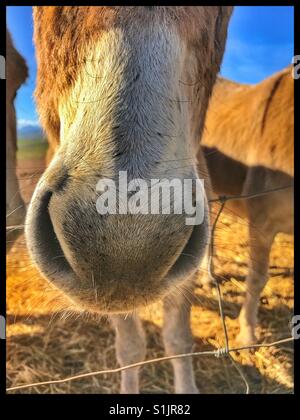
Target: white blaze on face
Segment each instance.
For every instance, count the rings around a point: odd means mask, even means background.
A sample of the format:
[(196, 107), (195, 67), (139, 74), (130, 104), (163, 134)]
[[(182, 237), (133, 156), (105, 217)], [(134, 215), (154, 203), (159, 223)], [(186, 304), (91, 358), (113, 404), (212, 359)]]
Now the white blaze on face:
[[(170, 174), (178, 177), (179, 173), (190, 173), (190, 169), (185, 170), (187, 160), (180, 160), (194, 155), (190, 150), (189, 102), (188, 89), (179, 81), (186, 80), (188, 72), (193, 71), (195, 66), (192, 57), (187, 62), (187, 48), (175, 30), (153, 25), (152, 27), (130, 32), (119, 29), (114, 29), (103, 33), (100, 40), (89, 44), (84, 51), (84, 56), (78, 62), (79, 69), (77, 79), (66, 97), (61, 98), (59, 109), (61, 124), (61, 142), (66, 160), (72, 161), (76, 155), (92, 162), (100, 161), (105, 168), (105, 177), (113, 172), (113, 154), (120, 149), (128, 152), (133, 170), (138, 167), (156, 175), (170, 169)], [(157, 160), (162, 161), (158, 166), (154, 166)], [(171, 166), (166, 161), (174, 161)], [(169, 168), (176, 168), (176, 173)]]

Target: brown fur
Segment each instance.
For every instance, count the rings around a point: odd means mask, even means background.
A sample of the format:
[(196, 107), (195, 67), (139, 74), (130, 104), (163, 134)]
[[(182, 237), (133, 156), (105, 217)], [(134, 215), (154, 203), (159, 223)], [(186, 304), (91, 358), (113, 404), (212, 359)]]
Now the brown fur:
[(203, 136), (202, 143), (209, 147), (217, 145), (220, 151), (226, 154), (229, 150), (231, 157), (249, 166), (260, 165), (284, 172), (293, 177), (294, 172), (294, 144), (293, 140), (294, 124), (294, 81), (291, 76), (291, 69), (289, 67), (256, 85), (246, 85), (234, 83), (220, 78), (215, 85), (214, 94), (211, 100), (206, 122), (206, 129)]

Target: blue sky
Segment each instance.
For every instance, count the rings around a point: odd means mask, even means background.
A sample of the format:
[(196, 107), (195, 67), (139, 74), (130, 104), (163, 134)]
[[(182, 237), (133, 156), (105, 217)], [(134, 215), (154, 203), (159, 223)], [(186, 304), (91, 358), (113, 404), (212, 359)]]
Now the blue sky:
[[(242, 83), (256, 83), (260, 81), (291, 63), (294, 52), (294, 10), (292, 6), (236, 6), (230, 24), (226, 49), (221, 70), (223, 76)], [(33, 93), (36, 75), (36, 66), (34, 48), (32, 40), (33, 25), (31, 7), (27, 6), (9, 6), (7, 10), (7, 24), (17, 48), (25, 58), (29, 67), (30, 76), (26, 84), (19, 90), (16, 100), (17, 117), (19, 126), (25, 125), (29, 122), (36, 124), (38, 119), (33, 100)]]

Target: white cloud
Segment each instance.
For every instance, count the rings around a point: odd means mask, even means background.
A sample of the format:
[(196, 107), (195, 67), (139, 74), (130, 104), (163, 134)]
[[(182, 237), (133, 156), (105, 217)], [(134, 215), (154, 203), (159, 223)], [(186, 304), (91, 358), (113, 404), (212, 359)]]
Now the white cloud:
[(23, 129), (21, 128), (29, 126), (36, 127), (40, 127), (40, 124), (38, 120), (22, 119), (18, 119), (17, 121), (17, 125), (19, 129)]

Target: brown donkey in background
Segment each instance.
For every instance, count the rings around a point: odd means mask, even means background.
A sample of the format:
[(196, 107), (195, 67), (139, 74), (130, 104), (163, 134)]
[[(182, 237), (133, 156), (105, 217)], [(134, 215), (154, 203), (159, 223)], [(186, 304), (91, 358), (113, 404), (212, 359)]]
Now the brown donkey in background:
[[(214, 192), (219, 195), (248, 195), (293, 185), (294, 165), (294, 81), (292, 77), (292, 69), (289, 67), (256, 85), (243, 85), (219, 78), (215, 85), (206, 120), (205, 128), (201, 144), (205, 155)], [(272, 244), (277, 233), (293, 233), (294, 221), (293, 188), (287, 188), (279, 191), (244, 200), (228, 201), (226, 208), (249, 220), (249, 243), (250, 247), (249, 272), (246, 281), (246, 297), (239, 316), (240, 326), (239, 342), (247, 345), (256, 341), (255, 330), (259, 298), (268, 278), (269, 256)]]
[[(8, 228), (6, 235), (6, 248), (8, 252), (17, 238), (23, 231), (19, 226), (24, 224), (25, 214), (26, 210), (24, 202), (21, 196), (16, 171), (16, 158), (17, 146), (16, 123), (16, 116), (14, 104), (14, 100), (18, 89), (25, 81), (28, 75), (28, 71), (25, 61), (15, 48), (10, 35), (6, 29), (6, 224)], [(11, 230), (8, 226), (12, 226)]]

